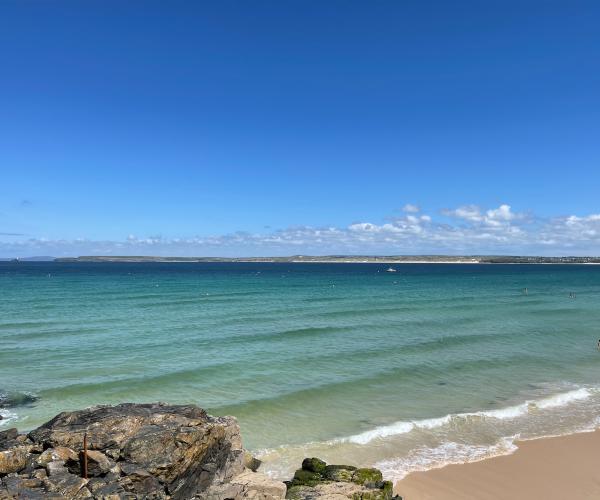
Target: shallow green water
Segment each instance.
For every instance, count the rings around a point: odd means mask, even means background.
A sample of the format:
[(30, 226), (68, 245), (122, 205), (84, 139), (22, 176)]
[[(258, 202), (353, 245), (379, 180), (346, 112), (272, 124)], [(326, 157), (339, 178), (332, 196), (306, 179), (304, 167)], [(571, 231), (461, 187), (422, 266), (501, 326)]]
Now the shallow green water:
[[(511, 451), (513, 436), (531, 437), (577, 431), (594, 427), (600, 406), (600, 354), (595, 347), (600, 335), (600, 267), (539, 265), (398, 265), (396, 274), (383, 272), (387, 266), (362, 264), (116, 264), (0, 263), (0, 392), (6, 394), (0, 428), (15, 425), (24, 430), (38, 425), (59, 411), (102, 403), (145, 401), (194, 402), (217, 414), (233, 414), (239, 417), (246, 445), (263, 456), (266, 471), (285, 477), (305, 454), (317, 453), (328, 459), (381, 466), (389, 477), (400, 477), (406, 471)], [(24, 394), (33, 394), (37, 401), (12, 401)]]

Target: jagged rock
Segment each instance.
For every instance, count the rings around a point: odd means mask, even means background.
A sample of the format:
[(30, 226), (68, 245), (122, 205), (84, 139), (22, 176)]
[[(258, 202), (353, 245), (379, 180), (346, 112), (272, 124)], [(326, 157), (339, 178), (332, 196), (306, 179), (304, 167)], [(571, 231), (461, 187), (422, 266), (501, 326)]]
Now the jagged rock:
[(26, 467), (28, 455), (30, 448), (26, 446), (18, 446), (0, 452), (0, 475), (2, 475), (20, 471)]
[[(87, 469), (88, 477), (102, 476), (105, 475), (116, 465), (114, 461), (110, 460), (106, 455), (99, 451), (95, 450), (87, 451)], [(80, 452), (76, 469), (76, 473), (80, 474), (82, 468), (81, 464), (83, 464), (83, 452)]]
[(46, 450), (40, 454), (36, 461), (38, 465), (45, 467), (49, 462), (56, 461), (61, 461), (65, 462), (69, 461), (78, 462), (78, 456), (76, 452), (71, 449), (66, 447), (59, 446), (55, 448), (50, 448)]
[(92, 494), (94, 499), (105, 500), (118, 500), (135, 498), (135, 495), (127, 493), (119, 483), (113, 482), (107, 482), (100, 478), (92, 478), (89, 482), (87, 487)]
[(127, 491), (135, 494), (144, 498), (151, 498), (156, 499), (163, 498), (167, 498), (165, 488), (156, 477), (155, 477), (146, 470), (141, 468), (135, 464), (123, 463), (120, 465), (122, 473), (126, 476), (120, 479), (119, 484)]
[(44, 485), (49, 492), (56, 492), (68, 498), (73, 498), (78, 494), (79, 490), (87, 484), (88, 480), (66, 472), (51, 474), (48, 478), (44, 479)]
[(3, 479), (3, 484), (8, 494), (16, 498), (18, 497), (21, 492), (28, 489), (32, 489), (41, 488), (42, 484), (41, 480), (34, 480), (23, 478), (19, 476), (8, 476)]
[(171, 406), (163, 404), (140, 404), (126, 403), (121, 405), (111, 406), (100, 406), (78, 411), (61, 413), (47, 423), (29, 433), (29, 438), (36, 442), (41, 442), (48, 446), (65, 446), (80, 451), (83, 447), (83, 437), (87, 432), (88, 449), (103, 450), (109, 448), (121, 448), (144, 427), (153, 425), (166, 428), (175, 429), (179, 426), (183, 427), (200, 425), (212, 419), (204, 410), (195, 406)]
[[(249, 470), (258, 468), (260, 462), (243, 449), (238, 425), (234, 417), (212, 417), (196, 406), (173, 406), (159, 404), (125, 404), (114, 406), (103, 406), (61, 414), (27, 435), (20, 435), (14, 430), (0, 432), (0, 448), (3, 452), (4, 469), (0, 469), (0, 499), (15, 497), (15, 491), (19, 490), (18, 498), (59, 498), (116, 500), (127, 499), (203, 499), (248, 498), (268, 500), (284, 498), (285, 484)], [(83, 479), (83, 441), (87, 433), (87, 471), (89, 480)], [(9, 472), (22, 474), (8, 476)]]

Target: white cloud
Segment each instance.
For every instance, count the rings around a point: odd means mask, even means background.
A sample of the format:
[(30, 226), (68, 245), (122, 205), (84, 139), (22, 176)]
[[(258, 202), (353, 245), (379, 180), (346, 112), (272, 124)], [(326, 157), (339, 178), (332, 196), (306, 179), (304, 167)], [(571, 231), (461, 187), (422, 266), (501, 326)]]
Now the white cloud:
[(71, 240), (41, 238), (0, 238), (0, 256), (56, 255), (131, 255), (234, 256), (308, 254), (478, 254), (600, 255), (600, 214), (572, 215), (545, 219), (513, 211), (510, 205), (502, 203), (499, 207), (485, 209), (474, 205), (464, 205), (454, 209), (445, 210), (441, 213), (450, 218), (450, 223), (419, 211), (405, 210), (405, 215), (380, 223), (366, 221), (354, 223), (346, 227), (318, 227), (300, 226), (258, 233), (243, 232), (190, 238), (169, 238), (158, 235), (138, 236), (131, 234), (121, 241), (99, 241), (86, 238)]
[(416, 205), (412, 204), (405, 204), (402, 210), (407, 213), (416, 213), (420, 211), (420, 207)]
[(526, 218), (525, 214), (513, 212), (511, 206), (507, 204), (503, 204), (496, 208), (484, 211), (479, 207), (475, 205), (468, 205), (459, 207), (451, 210), (447, 209), (442, 211), (442, 214), (469, 222), (494, 227), (507, 225), (512, 221)]

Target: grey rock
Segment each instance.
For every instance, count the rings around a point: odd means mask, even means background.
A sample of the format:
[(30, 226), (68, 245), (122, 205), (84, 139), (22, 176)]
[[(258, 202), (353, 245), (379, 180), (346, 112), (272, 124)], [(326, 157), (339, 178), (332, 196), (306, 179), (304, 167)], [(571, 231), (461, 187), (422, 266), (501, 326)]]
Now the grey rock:
[(54, 460), (46, 464), (46, 469), (48, 476), (54, 476), (60, 474), (68, 473), (69, 472), (66, 466), (64, 461), (60, 460)]
[(22, 475), (16, 476), (12, 475), (4, 478), (3, 482), (10, 497), (21, 499), (36, 499), (45, 498), (48, 496), (43, 488), (43, 484), (42, 480), (35, 478), (31, 478), (26, 475)]
[(0, 431), (0, 443), (5, 441), (12, 440), (16, 439), (19, 436), (17, 428), (10, 428), (3, 431)]
[(93, 498), (100, 500), (117, 500), (132, 499), (136, 498), (135, 494), (128, 493), (123, 489), (121, 485), (115, 482), (106, 482), (99, 479), (95, 482), (93, 478), (89, 483), (88, 487), (93, 495)]
[(50, 492), (58, 493), (68, 498), (74, 498), (85, 485), (87, 484), (88, 480), (82, 478), (66, 472), (54, 474), (43, 480), (45, 488)]

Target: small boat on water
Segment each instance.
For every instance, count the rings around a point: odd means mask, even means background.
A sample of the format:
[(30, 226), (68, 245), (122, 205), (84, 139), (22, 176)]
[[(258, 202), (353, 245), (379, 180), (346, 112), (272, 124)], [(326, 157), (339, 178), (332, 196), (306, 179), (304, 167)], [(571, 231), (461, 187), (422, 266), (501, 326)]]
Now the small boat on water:
[(391, 267), (389, 267), (386, 271), (386, 272), (393, 273), (397, 272), (397, 270), (395, 268)]

